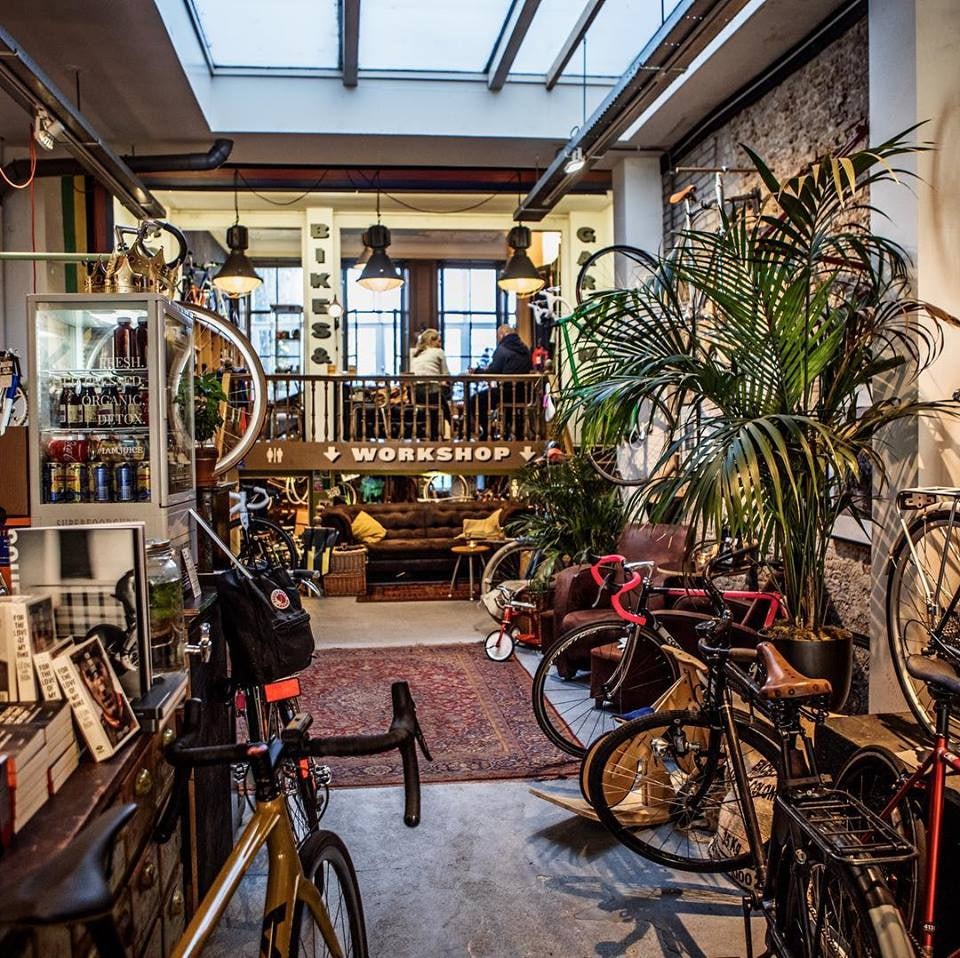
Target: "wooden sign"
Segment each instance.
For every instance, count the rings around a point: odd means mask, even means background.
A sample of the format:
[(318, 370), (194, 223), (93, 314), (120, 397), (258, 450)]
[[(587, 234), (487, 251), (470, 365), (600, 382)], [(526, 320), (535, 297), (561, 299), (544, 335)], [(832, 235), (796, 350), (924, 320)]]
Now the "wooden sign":
[(307, 471), (332, 471), (375, 474), (420, 474), (428, 472), (446, 472), (454, 474), (500, 474), (518, 471), (543, 451), (545, 440), (490, 442), (447, 442), (390, 440), (381, 442), (339, 442), (321, 443), (265, 440), (256, 443), (246, 458), (243, 468), (247, 471), (285, 473)]

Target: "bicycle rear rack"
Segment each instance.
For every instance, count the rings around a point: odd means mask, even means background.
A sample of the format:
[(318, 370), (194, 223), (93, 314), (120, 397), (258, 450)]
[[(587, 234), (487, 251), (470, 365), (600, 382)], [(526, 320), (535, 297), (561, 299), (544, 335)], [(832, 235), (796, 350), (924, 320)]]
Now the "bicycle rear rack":
[(808, 838), (830, 859), (852, 866), (859, 866), (907, 861), (916, 856), (916, 849), (893, 829), (854, 797), (844, 791), (826, 790), (802, 796), (792, 805), (781, 801), (782, 810), (792, 818)]

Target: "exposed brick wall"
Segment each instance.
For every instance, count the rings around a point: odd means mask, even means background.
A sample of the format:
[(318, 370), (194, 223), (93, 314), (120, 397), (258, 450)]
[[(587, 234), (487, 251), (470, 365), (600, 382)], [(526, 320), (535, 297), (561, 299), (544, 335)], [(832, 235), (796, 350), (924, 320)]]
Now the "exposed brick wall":
[[(762, 157), (781, 179), (799, 172), (815, 157), (865, 145), (865, 138), (856, 136), (866, 129), (868, 114), (868, 57), (867, 18), (863, 19), (765, 96), (749, 106), (685, 154), (670, 157), (671, 169), (680, 166), (714, 167), (742, 167), (752, 165), (740, 144), (746, 144)], [(710, 201), (715, 193), (712, 174), (692, 174), (664, 175), (664, 198), (690, 183), (696, 183), (699, 197)], [(726, 174), (723, 187), (727, 196), (744, 194), (761, 185), (757, 176)], [(671, 237), (683, 226), (683, 205), (671, 206), (665, 202), (664, 236), (666, 245), (672, 245)], [(697, 228), (710, 228), (709, 213), (697, 219)]]

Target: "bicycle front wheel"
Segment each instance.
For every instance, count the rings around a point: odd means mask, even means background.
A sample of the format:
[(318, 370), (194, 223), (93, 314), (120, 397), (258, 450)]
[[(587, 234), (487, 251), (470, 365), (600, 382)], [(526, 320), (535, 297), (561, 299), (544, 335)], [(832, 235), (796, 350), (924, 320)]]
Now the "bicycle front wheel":
[(534, 714), (543, 732), (557, 747), (571, 755), (583, 757), (592, 743), (615, 726), (615, 716), (650, 706), (675, 682), (679, 674), (675, 659), (662, 650), (663, 639), (647, 629), (628, 625), (621, 620), (615, 619), (585, 626), (571, 632), (550, 648), (541, 661), (534, 676), (532, 694)]
[[(908, 537), (902, 534), (894, 549), (887, 581), (887, 636), (898, 680), (909, 707), (917, 719), (930, 735), (935, 734), (935, 713), (932, 699), (925, 683), (909, 675), (906, 665), (909, 656), (924, 652), (931, 640), (931, 631), (936, 627), (960, 586), (960, 522), (945, 509), (922, 515), (910, 525)], [(944, 640), (960, 649), (960, 613), (955, 613), (944, 625)], [(951, 718), (951, 732), (954, 737), (960, 735), (960, 720)]]
[[(278, 568), (289, 571), (300, 567), (298, 551), (291, 536), (280, 526), (268, 520), (251, 516), (247, 531), (241, 530), (240, 560), (250, 568), (265, 571)], [(236, 519), (231, 526), (236, 527), (239, 523)]]
[[(300, 850), (301, 864), (307, 880), (315, 885), (323, 902), (340, 950), (345, 958), (368, 958), (368, 949), (361, 897), (354, 867), (346, 848), (337, 835), (324, 830), (311, 837)], [(323, 935), (311, 911), (299, 900), (295, 908), (293, 930), (289, 954), (291, 958), (321, 958), (335, 954)]]
[[(884, 877), (905, 924), (910, 929), (915, 929), (918, 913), (919, 892), (926, 866), (926, 830), (923, 820), (923, 803), (917, 794), (911, 792), (905, 796), (882, 817), (918, 851), (917, 857), (906, 862), (883, 865)], [(907, 773), (907, 766), (888, 749), (877, 746), (858, 749), (843, 766), (836, 779), (836, 788), (848, 792), (877, 814), (881, 816)]]
[[(614, 730), (598, 745), (588, 775), (588, 794), (601, 821), (622, 844), (644, 857), (668, 867), (697, 872), (734, 871), (753, 864), (747, 841), (747, 831), (735, 790), (727, 739), (715, 723), (698, 711), (664, 711), (631, 721)], [(772, 736), (744, 715), (737, 714), (736, 729), (747, 773), (749, 792), (754, 798), (764, 842), (769, 838), (773, 803), (781, 763), (779, 746)]]
[(910, 937), (879, 869), (875, 867), (859, 868), (826, 861), (812, 844), (805, 844), (804, 849), (794, 849), (789, 843), (781, 856), (777, 884), (782, 890), (778, 896), (774, 917), (774, 928), (791, 954), (821, 956), (825, 958), (901, 958), (915, 954)]

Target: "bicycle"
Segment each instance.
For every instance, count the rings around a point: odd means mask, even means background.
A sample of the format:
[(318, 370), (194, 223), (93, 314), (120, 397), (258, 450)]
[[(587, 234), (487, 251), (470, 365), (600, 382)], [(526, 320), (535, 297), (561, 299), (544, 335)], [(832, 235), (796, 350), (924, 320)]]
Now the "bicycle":
[(291, 572), (301, 568), (299, 552), (291, 536), (280, 526), (261, 516), (251, 514), (269, 510), (273, 498), (264, 487), (256, 486), (251, 490), (255, 498), (250, 498), (250, 493), (244, 489), (229, 494), (231, 504), (229, 512), (231, 519), (231, 529), (238, 529), (240, 534), (240, 545), (238, 557), (244, 564), (253, 569), (283, 569)]
[[(512, 588), (505, 585), (498, 586), (490, 595), (501, 616), (499, 628), (491, 631), (484, 639), (484, 650), (487, 657), (493, 661), (501, 662), (510, 659), (517, 644), (529, 648), (542, 649), (542, 629), (541, 606), (537, 601), (526, 601), (520, 598), (526, 587), (523, 583), (517, 588)], [(529, 627), (526, 631), (518, 622), (526, 618), (529, 622)], [(493, 616), (493, 611), (485, 600), (485, 605)]]
[[(603, 556), (590, 569), (598, 590), (612, 592), (611, 603), (616, 617), (581, 626), (564, 634), (544, 655), (534, 675), (532, 690), (534, 714), (544, 734), (560, 749), (574, 756), (584, 757), (591, 744), (612, 728), (618, 716), (652, 705), (679, 677), (675, 659), (664, 652), (662, 646), (673, 646), (695, 653), (688, 638), (687, 647), (674, 636), (690, 637), (696, 624), (708, 617), (701, 612), (676, 608), (650, 609), (649, 599), (699, 606), (708, 598), (709, 577), (721, 570), (726, 572), (751, 551), (750, 547), (716, 556), (706, 568), (703, 587), (652, 585), (653, 561), (628, 562), (620, 555)], [(785, 613), (780, 593), (763, 590), (724, 590), (723, 598), (742, 609), (733, 627), (738, 643), (752, 647), (759, 639), (758, 629), (769, 627)], [(624, 601), (631, 592), (637, 592), (632, 610)], [(614, 581), (618, 576), (626, 577), (613, 593)]]
[[(282, 760), (338, 755), (371, 755), (399, 749), (403, 760), (405, 795), (404, 822), (414, 828), (420, 821), (420, 797), (417, 746), (429, 760), (407, 683), (397, 682), (392, 686), (393, 720), (384, 734), (310, 739), (311, 716), (301, 713), (284, 728), (280, 737), (254, 744), (206, 746), (194, 744), (200, 721), (200, 701), (190, 699), (185, 708), (184, 734), (164, 750), (176, 770), (171, 800), (157, 828), (158, 841), (171, 837), (192, 768), (235, 763), (241, 756), (254, 770), (257, 787), (255, 811), (173, 952), (174, 958), (189, 958), (199, 955), (216, 930), (230, 900), (262, 848), (267, 849), (268, 873), (260, 952), (269, 955), (328, 955), (337, 958), (366, 958), (368, 952), (362, 902), (354, 867), (343, 841), (332, 832), (319, 832), (297, 848), (277, 782), (278, 769)], [(130, 804), (112, 810), (95, 821), (61, 854), (11, 890), (0, 905), (0, 922), (19, 928), (70, 923), (84, 923), (101, 958), (122, 958), (126, 953), (111, 912), (122, 889), (110, 890), (112, 847), (138, 806)]]
[(837, 776), (838, 786), (848, 789), (918, 849), (915, 861), (887, 868), (887, 877), (905, 924), (918, 942), (922, 958), (932, 958), (937, 933), (936, 912), (944, 804), (945, 779), (949, 772), (960, 772), (960, 757), (952, 749), (951, 721), (956, 699), (960, 694), (960, 656), (956, 651), (951, 655), (911, 655), (906, 664), (911, 678), (927, 685), (935, 713), (935, 744), (913, 771), (890, 750), (881, 746), (870, 746), (859, 749), (850, 757)]
[[(698, 625), (700, 654), (709, 673), (700, 708), (649, 714), (623, 724), (597, 744), (588, 773), (589, 793), (598, 817), (622, 844), (653, 862), (692, 872), (730, 872), (741, 886), (747, 957), (753, 956), (750, 915), (758, 910), (766, 921), (768, 953), (789, 958), (878, 956), (903, 958), (914, 953), (909, 938), (882, 869), (915, 858), (914, 848), (852, 795), (824, 786), (816, 765), (812, 743), (800, 719), (823, 722), (831, 690), (828, 680), (807, 678), (793, 670), (770, 643), (762, 642), (751, 650), (731, 647), (732, 617), (719, 592), (708, 584), (712, 600), (722, 612)], [(749, 705), (749, 715), (734, 708), (733, 692)]]

